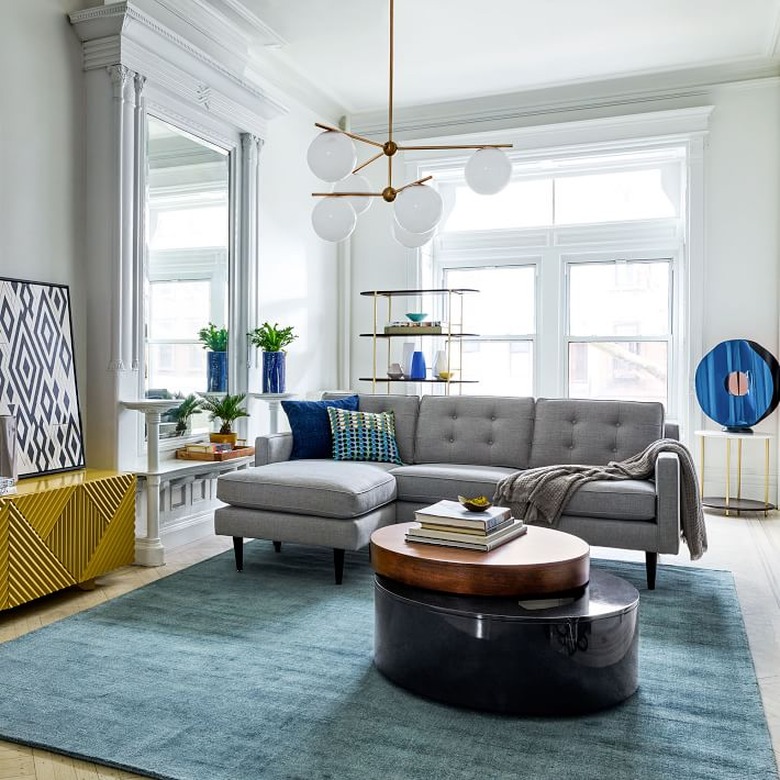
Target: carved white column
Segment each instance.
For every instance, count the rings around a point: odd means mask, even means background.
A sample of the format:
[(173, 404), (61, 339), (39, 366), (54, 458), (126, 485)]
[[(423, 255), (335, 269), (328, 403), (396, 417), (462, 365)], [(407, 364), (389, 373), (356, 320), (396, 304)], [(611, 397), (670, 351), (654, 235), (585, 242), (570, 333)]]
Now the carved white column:
[(127, 302), (122, 290), (125, 280), (125, 266), (129, 255), (123, 255), (125, 244), (124, 230), (127, 222), (126, 193), (127, 169), (125, 165), (126, 154), (125, 147), (128, 141), (132, 141), (132, 127), (128, 138), (125, 116), (128, 85), (131, 81), (131, 71), (123, 65), (112, 65), (107, 68), (112, 83), (113, 96), (112, 114), (115, 140), (113, 166), (116, 185), (114, 216), (112, 220), (110, 258), (112, 273), (111, 298), (111, 349), (108, 369), (114, 371), (122, 371), (125, 367), (123, 356), (123, 333), (124, 320), (123, 304)]
[(134, 224), (133, 265), (132, 314), (132, 369), (137, 370), (140, 364), (143, 293), (143, 276), (145, 245), (145, 218), (146, 156), (147, 141), (145, 126), (146, 118), (143, 92), (146, 78), (139, 74), (135, 74), (134, 81), (135, 99), (134, 122), (134, 185), (133, 198), (135, 218)]
[[(238, 333), (245, 333), (257, 326), (257, 303), (259, 294), (258, 249), (258, 192), (259, 154), (264, 143), (262, 139), (252, 133), (241, 133), (241, 189), (239, 195), (239, 232), (237, 265), (241, 279), (235, 290), (239, 295), (234, 302), (235, 310), (239, 315)], [(246, 342), (246, 370), (257, 367), (257, 350)], [(246, 371), (241, 371), (242, 375), (246, 376)]]

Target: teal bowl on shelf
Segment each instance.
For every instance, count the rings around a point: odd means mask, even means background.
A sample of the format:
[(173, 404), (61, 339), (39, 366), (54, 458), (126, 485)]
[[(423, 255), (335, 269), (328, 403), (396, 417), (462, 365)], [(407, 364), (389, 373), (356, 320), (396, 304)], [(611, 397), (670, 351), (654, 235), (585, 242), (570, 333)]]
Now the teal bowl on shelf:
[(413, 322), (417, 323), (421, 322), (427, 318), (428, 314), (419, 312), (410, 312), (406, 313), (406, 317)]

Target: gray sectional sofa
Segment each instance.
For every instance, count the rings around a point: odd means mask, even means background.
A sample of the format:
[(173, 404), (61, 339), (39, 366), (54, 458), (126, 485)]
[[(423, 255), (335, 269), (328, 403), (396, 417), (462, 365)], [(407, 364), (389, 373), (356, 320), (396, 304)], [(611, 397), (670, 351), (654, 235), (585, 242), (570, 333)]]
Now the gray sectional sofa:
[[(364, 548), (374, 530), (388, 524), (413, 520), (415, 510), (442, 499), (456, 499), (458, 495), (493, 495), (499, 480), (520, 469), (564, 463), (601, 465), (633, 456), (659, 437), (677, 438), (676, 426), (665, 424), (663, 407), (657, 403), (481, 396), (437, 396), (359, 395), (359, 410), (371, 412), (394, 411), (399, 451), (404, 464), (325, 460), (290, 460), (292, 433), (259, 436), (256, 442), (256, 467), (219, 477), (216, 496), (227, 505), (215, 511), (215, 533), (233, 537), (237, 568), (243, 567), (243, 538), (272, 539), (278, 552), (283, 541), (333, 547), (336, 583), (342, 582), (344, 551)], [(565, 508), (558, 527), (594, 545), (646, 551), (648, 586), (654, 588), (658, 553), (677, 553), (680, 545), (680, 465), (675, 453), (662, 452), (657, 462), (655, 480), (596, 481), (579, 488)]]

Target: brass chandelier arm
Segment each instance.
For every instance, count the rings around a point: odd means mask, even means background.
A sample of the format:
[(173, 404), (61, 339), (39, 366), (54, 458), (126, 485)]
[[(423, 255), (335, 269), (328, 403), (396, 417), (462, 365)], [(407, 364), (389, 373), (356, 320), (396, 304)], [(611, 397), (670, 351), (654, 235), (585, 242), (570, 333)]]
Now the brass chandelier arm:
[(383, 144), (368, 138), (348, 132), (340, 128), (334, 127), (317, 122), (315, 122), (315, 127), (329, 131), (337, 132), (359, 141), (379, 148), (383, 148)]
[[(433, 179), (433, 175), (427, 175), (397, 188), (393, 184), (393, 157), (400, 151), (473, 150), (494, 149), (499, 150), (512, 148), (514, 144), (498, 144), (488, 143), (461, 145), (399, 145), (393, 140), (394, 124), (394, 39), (395, 33), (394, 14), (395, 0), (388, 0), (389, 8), (389, 72), (387, 126), (387, 139), (383, 143), (327, 124), (316, 122), (315, 126), (321, 130), (340, 133), (353, 140), (374, 147), (376, 152), (351, 170), (351, 174), (356, 174), (383, 156), (387, 156), (387, 184), (381, 192), (313, 192), (311, 196), (321, 198), (381, 198), (388, 203), (394, 203), (399, 194), (412, 187), (425, 184)], [(342, 240), (348, 237), (354, 227), (354, 221), (348, 227), (346, 219), (343, 224), (332, 227), (324, 224), (317, 226), (320, 215), (315, 209), (314, 230), (324, 239), (334, 241)], [(434, 230), (439, 220), (432, 207), (430, 215), (423, 215), (422, 223), (427, 224), (427, 220), (433, 220), (430, 229)], [(332, 167), (333, 171), (323, 163), (322, 170), (330, 172), (340, 172), (344, 170), (339, 159)], [(318, 160), (317, 165), (310, 165), (315, 173), (321, 167)], [(356, 161), (355, 152), (351, 149), (350, 154), (351, 159)], [(315, 151), (318, 155), (322, 150), (318, 146)]]
[(409, 183), (397, 189), (395, 193), (399, 193), (408, 188), (413, 186), (422, 184), (428, 181), (433, 179), (432, 174), (427, 176), (420, 179)]
[(396, 148), (401, 151), (419, 151), (442, 150), (459, 150), (457, 149), (467, 150), (476, 149), (476, 150), (492, 148), (498, 149), (513, 148), (513, 144), (478, 144), (476, 145), (414, 145), (410, 146), (400, 145)]
[(315, 192), (311, 194), (314, 197), (383, 197), (383, 193), (367, 192)]
[(380, 151), (375, 155), (370, 158), (357, 167), (353, 169), (352, 174), (354, 174), (366, 167), (384, 155), (384, 151)]

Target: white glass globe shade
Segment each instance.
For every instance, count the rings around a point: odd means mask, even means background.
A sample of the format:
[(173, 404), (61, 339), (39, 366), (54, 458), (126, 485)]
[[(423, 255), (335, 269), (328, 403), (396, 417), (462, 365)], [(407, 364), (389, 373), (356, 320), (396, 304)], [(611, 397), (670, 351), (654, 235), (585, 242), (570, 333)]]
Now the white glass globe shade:
[(347, 135), (334, 131), (326, 131), (315, 137), (308, 150), (307, 159), (310, 168), (317, 177), (325, 181), (332, 182), (338, 181), (349, 175), (355, 166), (357, 157), (354, 143)]
[[(334, 188), (334, 192), (371, 192), (371, 184), (365, 177), (358, 174), (351, 174), (337, 183)], [(371, 197), (360, 197), (350, 196), (345, 198), (352, 206), (358, 215), (367, 211), (371, 204)]]
[(404, 247), (411, 248), (416, 248), (421, 247), (430, 241), (433, 237), (435, 233), (435, 229), (426, 232), (421, 234), (409, 232), (399, 225), (394, 219), (392, 225), (392, 234), (395, 240)]
[(485, 148), (476, 151), (468, 161), (465, 170), (465, 178), (470, 188), (479, 194), (488, 195), (496, 194), (506, 186), (511, 178), (512, 168), (511, 162), (503, 150), (495, 148)]
[(422, 234), (435, 228), (442, 216), (443, 205), (442, 198), (436, 190), (424, 185), (415, 185), (403, 190), (397, 195), (394, 204), (394, 211), (397, 222), (403, 228), (411, 233)]
[(350, 236), (356, 225), (357, 218), (354, 210), (347, 198), (335, 197), (323, 197), (315, 207), (312, 213), (312, 222), (314, 229), (318, 236), (327, 241), (336, 242), (344, 240)]

